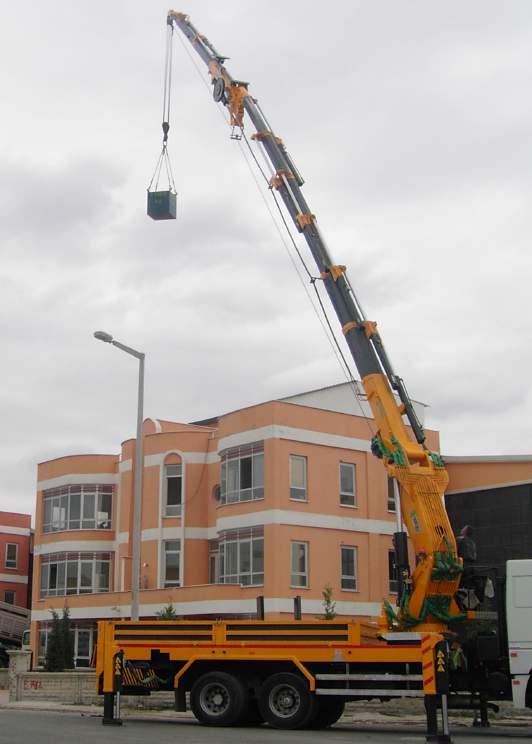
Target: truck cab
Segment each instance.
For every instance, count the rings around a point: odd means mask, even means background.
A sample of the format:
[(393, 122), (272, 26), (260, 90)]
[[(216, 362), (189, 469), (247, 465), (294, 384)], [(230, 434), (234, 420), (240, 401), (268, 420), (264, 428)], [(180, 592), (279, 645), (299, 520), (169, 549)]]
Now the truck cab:
[(532, 559), (528, 560), (510, 560), (507, 564), (506, 601), (510, 671), (512, 679), (512, 694), (514, 706), (518, 708), (532, 707), (532, 684), (530, 680), (530, 674), (532, 670)]

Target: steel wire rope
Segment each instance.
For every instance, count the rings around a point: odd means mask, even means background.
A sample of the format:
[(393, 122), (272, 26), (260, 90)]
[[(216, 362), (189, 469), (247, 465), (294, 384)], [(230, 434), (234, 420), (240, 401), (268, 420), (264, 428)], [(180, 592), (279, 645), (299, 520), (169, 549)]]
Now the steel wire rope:
[[(376, 432), (371, 426), (362, 406), (361, 397), (356, 380), (335, 333), (318, 290), (317, 283), (318, 279), (312, 275), (299, 249), (273, 188), (270, 188), (268, 179), (256, 157), (247, 138), (242, 130), (243, 138), (247, 145), (258, 169), (268, 185), (289, 238), (313, 286), (328, 332), (325, 328), (323, 321), (311, 299), (311, 304), (324, 330), (328, 340), (347, 380), (351, 387), (363, 417), (367, 422), (372, 437)], [(303, 281), (292, 256), (288, 250), (289, 255), (301, 282)], [(306, 292), (310, 299), (306, 284), (303, 284)], [(286, 245), (281, 235), (282, 243)]]
[[(372, 427), (363, 407), (361, 397), (367, 400), (366, 396), (361, 396), (356, 379), (353, 374), (333, 330), (315, 284), (316, 279), (309, 270), (299, 249), (273, 190), (269, 189), (276, 205), (289, 238), (308, 276), (313, 284), (323, 315), (323, 319), (313, 301), (307, 286), (302, 277), (295, 261), (287, 245), (281, 229), (272, 212), (262, 190), (259, 185), (249, 161), (245, 158), (247, 164), (254, 179), (262, 199), (273, 222), (285, 249), (308, 298), (312, 308), (317, 317), (345, 378), (350, 385), (362, 415), (373, 437), (377, 432), (376, 427)], [(178, 36), (185, 52), (192, 64), (202, 83), (210, 93), (209, 84), (203, 74), (182, 38)], [(249, 149), (255, 163), (269, 187), (269, 181), (253, 151), (241, 127), (243, 138)], [(223, 109), (216, 107), (225, 123), (229, 125)], [(241, 141), (239, 143), (241, 153), (245, 156)]]

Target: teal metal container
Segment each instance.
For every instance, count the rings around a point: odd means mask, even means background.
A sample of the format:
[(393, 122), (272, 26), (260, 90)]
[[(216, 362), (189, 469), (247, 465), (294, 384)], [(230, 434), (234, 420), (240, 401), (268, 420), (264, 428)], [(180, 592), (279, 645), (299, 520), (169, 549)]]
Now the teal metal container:
[(148, 191), (147, 196), (147, 213), (153, 220), (163, 220), (176, 219), (176, 194), (171, 191), (156, 191), (152, 192)]

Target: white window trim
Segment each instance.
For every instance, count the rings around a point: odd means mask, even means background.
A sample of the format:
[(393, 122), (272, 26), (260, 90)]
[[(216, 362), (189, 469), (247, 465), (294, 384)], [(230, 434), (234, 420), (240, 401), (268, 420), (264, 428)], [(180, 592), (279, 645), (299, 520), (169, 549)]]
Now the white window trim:
[[(162, 505), (162, 517), (166, 519), (169, 518), (181, 518), (183, 510), (184, 492), (184, 473), (183, 463), (163, 463), (163, 498), (161, 499)], [(179, 477), (181, 481), (181, 502), (179, 505), (178, 513), (174, 514), (167, 514), (168, 506), (167, 500), (168, 498), (168, 478), (166, 470), (168, 466), (178, 466), (181, 468), (181, 472), (179, 476), (171, 476), (174, 477)]]
[[(6, 543), (5, 554), (5, 559), (4, 564), (6, 569), (11, 570), (17, 570), (18, 566), (19, 551), (19, 547), (18, 543)], [(8, 551), (11, 546), (15, 546), (15, 565), (8, 565)]]
[[(87, 596), (97, 594), (105, 594), (113, 591), (112, 580), (112, 574), (113, 554), (109, 552), (109, 559), (96, 558), (96, 554), (100, 551), (64, 551), (60, 554), (65, 556), (69, 552), (78, 552), (77, 562), (72, 559), (68, 562), (65, 558), (52, 561), (41, 562), (40, 572), (39, 600), (51, 598), (60, 597)], [(48, 576), (48, 587), (44, 589), (43, 595), (42, 579), (44, 572), (44, 566), (56, 565), (65, 564), (64, 579), (64, 588), (60, 592), (52, 593), (49, 585), (49, 573)], [(96, 590), (96, 563), (108, 563), (108, 588)], [(67, 592), (67, 562), (77, 563), (76, 586), (76, 592)], [(80, 591), (82, 587), (81, 580), (81, 563), (91, 563), (91, 591)], [(80, 553), (84, 553), (88, 554), (92, 552), (92, 558), (80, 558)]]
[[(351, 463), (343, 461), (340, 461), (339, 466), (339, 503), (341, 507), (353, 509), (358, 509), (357, 488), (357, 468), (355, 463)], [(349, 493), (342, 491), (341, 480), (341, 475), (342, 465), (350, 466), (353, 471), (353, 491)], [(342, 496), (347, 496), (352, 497), (354, 503), (350, 504), (346, 504), (342, 503)]]
[[(350, 545), (341, 545), (340, 548), (340, 588), (342, 592), (348, 592), (355, 593), (359, 592), (358, 567), (358, 547)], [(342, 557), (342, 551), (345, 550), (352, 550), (354, 553), (354, 575), (343, 574)], [(346, 588), (342, 586), (343, 579), (354, 580), (355, 584), (355, 588)]]
[[(183, 541), (179, 538), (169, 538), (161, 540), (160, 545), (160, 563), (161, 567), (160, 576), (160, 589), (168, 589), (170, 590), (182, 587), (182, 568), (181, 568), (183, 556)], [(171, 553), (178, 553), (179, 557), (179, 578), (177, 583), (166, 584), (166, 542), (179, 542), (179, 551), (171, 551)]]
[[(289, 457), (289, 500), (301, 503), (308, 503), (309, 500), (308, 495), (308, 458), (304, 455), (291, 454)], [(295, 497), (291, 495), (292, 488), (301, 488), (292, 485), (292, 470), (291, 466), (292, 460), (304, 460), (304, 488), (305, 494), (304, 498)]]
[[(249, 455), (235, 454), (229, 457), (221, 457), (220, 484), (221, 488), (220, 493), (220, 498), (217, 507), (243, 503), (250, 503), (255, 501), (264, 500), (265, 496), (264, 477), (264, 464), (265, 460), (264, 449), (260, 451), (252, 452)], [(239, 497), (235, 500), (227, 500), (227, 482), (229, 466), (231, 462), (238, 462), (238, 488), (229, 493), (237, 493)], [(248, 457), (251, 459), (251, 487), (248, 489), (241, 489), (241, 476), (240, 465), (241, 461)], [(256, 464), (254, 460), (259, 457), (262, 457), (262, 475), (263, 481), (261, 486), (254, 485), (255, 473)], [(247, 499), (241, 499), (242, 492), (250, 490), (251, 498)], [(259, 490), (262, 489), (262, 495), (256, 496), (254, 494), (255, 490)], [(225, 492), (222, 486), (224, 482), (223, 473), (225, 473)]]
[[(225, 574), (227, 560), (225, 553), (227, 544), (232, 543), (236, 543), (237, 547), (237, 578), (236, 583), (246, 587), (259, 587), (264, 586), (264, 551), (265, 547), (264, 535), (254, 535), (247, 537), (241, 537), (237, 535), (220, 540), (219, 550), (223, 545), (224, 559), (224, 581), (219, 583), (225, 583)], [(249, 544), (250, 562), (250, 568), (249, 575), (251, 583), (245, 584), (241, 582), (241, 577), (246, 574), (240, 570), (241, 558), (241, 546), (246, 543)], [(262, 562), (262, 572), (253, 570), (253, 552), (254, 542), (262, 540), (262, 551), (263, 555)], [(256, 583), (252, 582), (253, 574), (262, 573), (263, 577), (262, 582)], [(219, 574), (220, 578), (223, 574)], [(218, 554), (221, 555), (221, 550)]]
[[(310, 589), (309, 572), (309, 542), (302, 540), (290, 540), (290, 588), (303, 589)], [(292, 568), (293, 562), (293, 549), (295, 545), (305, 545), (305, 572), (294, 572)], [(295, 584), (291, 583), (293, 575), (304, 576), (306, 581), (305, 585)]]

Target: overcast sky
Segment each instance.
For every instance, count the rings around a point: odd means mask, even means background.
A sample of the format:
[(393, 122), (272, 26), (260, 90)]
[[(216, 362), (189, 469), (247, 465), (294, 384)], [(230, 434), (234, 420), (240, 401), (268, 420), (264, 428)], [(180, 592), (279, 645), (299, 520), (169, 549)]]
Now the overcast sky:
[[(134, 359), (91, 338), (94, 330), (103, 329), (147, 354), (145, 415), (187, 422), (258, 402), (340, 382), (342, 373), (243, 156), (176, 33), (170, 148), (178, 192), (178, 220), (155, 223), (146, 216), (146, 189), (160, 150), (163, 70), (168, 0), (54, 0), (20, 3), (0, 0), (0, 81), (2, 93), (0, 211), (2, 380), (0, 390), (2, 425), (0, 508), (34, 512), (36, 462), (71, 453), (119, 452), (120, 442), (135, 433), (137, 367)], [(530, 307), (532, 268), (532, 5), (531, 1), (331, 0), (270, 0), (260, 6), (245, 0), (191, 0), (182, 10), (225, 56), (232, 77), (246, 81), (307, 181), (303, 190), (336, 262), (347, 264), (350, 279), (369, 318), (377, 320), (391, 359), (413, 397), (429, 404), (427, 425), (440, 430), (444, 455), (532, 453), (532, 323)], [(208, 79), (199, 57), (193, 57), (204, 81)]]

